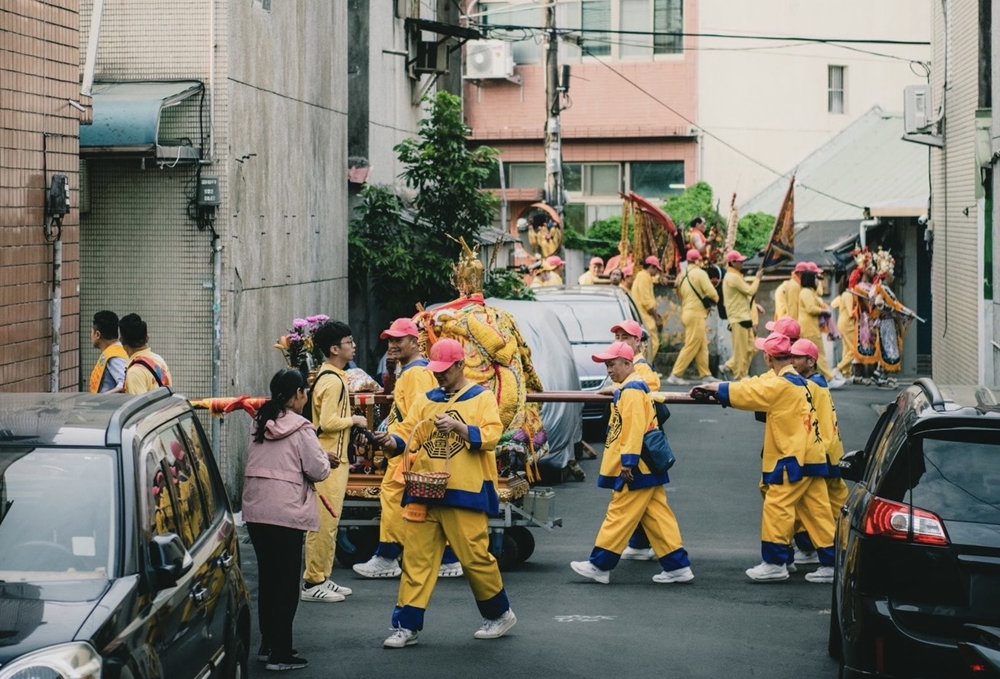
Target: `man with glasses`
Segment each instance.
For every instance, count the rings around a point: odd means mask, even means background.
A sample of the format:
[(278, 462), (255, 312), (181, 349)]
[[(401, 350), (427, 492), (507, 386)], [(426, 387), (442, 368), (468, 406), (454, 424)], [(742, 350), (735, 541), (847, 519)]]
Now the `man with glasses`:
[(352, 426), (367, 427), (367, 420), (361, 415), (352, 415), (346, 372), (347, 365), (354, 359), (356, 348), (350, 327), (340, 321), (328, 321), (317, 329), (313, 337), (314, 346), (326, 357), (318, 372), (312, 389), (312, 418), (321, 446), (331, 458), (340, 458), (340, 465), (334, 468), (326, 479), (315, 484), (320, 522), (319, 531), (307, 533), (305, 544), (305, 570), (300, 598), (304, 601), (331, 602), (343, 601), (353, 590), (340, 586), (331, 580), (339, 520), (343, 505), (349, 473), (348, 450)]

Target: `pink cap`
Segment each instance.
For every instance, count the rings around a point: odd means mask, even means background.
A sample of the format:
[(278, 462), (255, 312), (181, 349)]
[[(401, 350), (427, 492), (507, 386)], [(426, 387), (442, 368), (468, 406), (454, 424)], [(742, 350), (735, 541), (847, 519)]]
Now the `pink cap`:
[(634, 351), (625, 343), (616, 341), (610, 346), (606, 352), (599, 354), (592, 355), (592, 360), (597, 363), (601, 363), (618, 358), (621, 358), (630, 361), (634, 361)]
[(553, 269), (563, 266), (566, 263), (559, 256), (553, 255), (545, 259), (545, 265)]
[(790, 352), (793, 356), (807, 357), (811, 358), (815, 361), (818, 361), (819, 353), (817, 346), (811, 341), (807, 339), (798, 339), (791, 345)]
[(692, 262), (701, 261), (702, 257), (699, 251), (695, 249), (689, 249), (686, 254), (686, 261)]
[(419, 330), (416, 324), (409, 318), (402, 317), (393, 321), (388, 329), (384, 331), (380, 335), (380, 339), (385, 340), (389, 338), (400, 338), (408, 336), (419, 338)]
[(793, 271), (796, 273), (806, 272), (817, 273), (822, 273), (822, 269), (817, 265), (813, 262), (809, 261), (797, 263)]
[(769, 331), (783, 335), (787, 337), (792, 341), (797, 340), (801, 334), (801, 327), (798, 321), (788, 316), (785, 316), (775, 321), (770, 321), (765, 324), (765, 328)]
[(604, 265), (604, 262), (602, 258), (596, 256), (591, 258), (589, 265), (592, 266), (596, 264)]
[(441, 339), (432, 346), (429, 353), (429, 359), (428, 369), (435, 373), (441, 373), (446, 371), (456, 363), (465, 360), (465, 352), (463, 347), (458, 341), (450, 339)]
[(625, 320), (616, 325), (611, 328), (611, 332), (614, 333), (621, 331), (633, 337), (639, 338), (641, 339), (643, 335), (643, 328), (640, 323), (634, 320)]
[(627, 277), (632, 275), (634, 271), (634, 268), (632, 264), (629, 264), (622, 269), (623, 276)]
[(728, 263), (737, 263), (745, 261), (748, 258), (736, 250), (730, 250), (726, 255), (724, 260)]
[(764, 338), (755, 338), (755, 347), (769, 356), (776, 357), (789, 356), (791, 349), (791, 342), (787, 336), (774, 332)]
[(661, 271), (662, 271), (662, 267), (659, 258), (653, 255), (651, 255), (644, 259), (644, 264), (648, 266), (652, 266)]

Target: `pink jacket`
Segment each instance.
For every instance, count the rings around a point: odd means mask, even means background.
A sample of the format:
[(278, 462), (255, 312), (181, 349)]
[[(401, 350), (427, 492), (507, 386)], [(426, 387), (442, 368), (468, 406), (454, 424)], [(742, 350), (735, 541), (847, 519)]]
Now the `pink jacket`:
[(319, 518), (313, 483), (327, 478), (330, 473), (330, 464), (327, 455), (320, 446), (312, 422), (293, 412), (288, 411), (266, 424), (265, 441), (259, 444), (251, 438), (248, 452), (242, 501), (243, 518), (247, 522), (268, 524), (309, 531), (319, 530)]

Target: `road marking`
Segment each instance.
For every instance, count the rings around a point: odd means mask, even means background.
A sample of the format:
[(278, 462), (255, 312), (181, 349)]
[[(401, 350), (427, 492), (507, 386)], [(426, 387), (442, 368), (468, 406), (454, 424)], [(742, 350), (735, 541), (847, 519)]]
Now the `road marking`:
[(701, 423), (716, 423), (719, 421), (715, 419), (699, 419), (698, 422)]
[(555, 621), (564, 623), (571, 622), (596, 622), (611, 621), (615, 620), (617, 616), (612, 616), (598, 615), (594, 616), (582, 615), (562, 615), (553, 617)]

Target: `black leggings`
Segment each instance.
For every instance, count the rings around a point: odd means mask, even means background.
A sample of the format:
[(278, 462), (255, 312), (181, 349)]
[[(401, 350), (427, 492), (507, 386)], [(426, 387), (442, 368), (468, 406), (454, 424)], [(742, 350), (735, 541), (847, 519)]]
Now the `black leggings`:
[(258, 564), (258, 619), (262, 637), (262, 648), (269, 649), (275, 657), (290, 657), (292, 650), (292, 627), (300, 596), (299, 588), (302, 569), (302, 550), (304, 531), (270, 524), (247, 523)]

